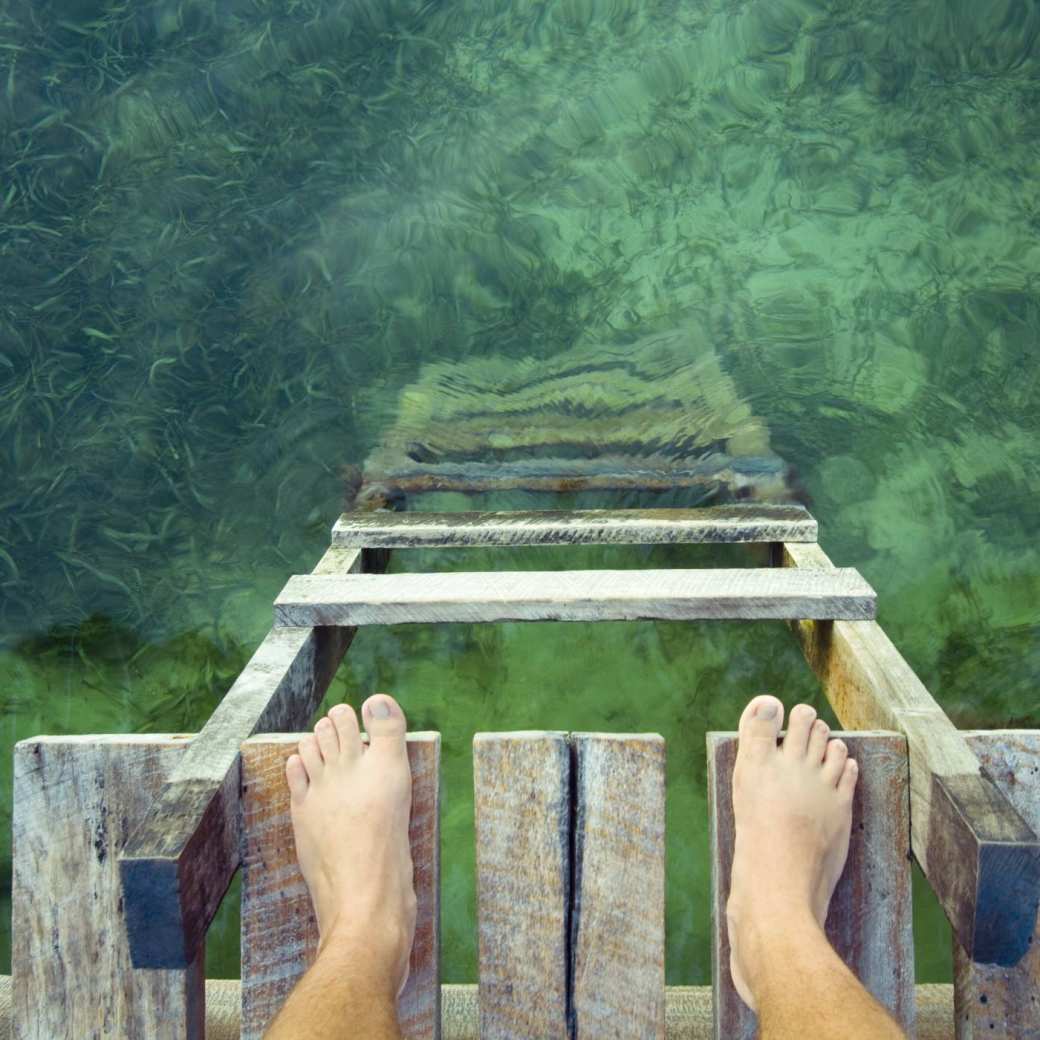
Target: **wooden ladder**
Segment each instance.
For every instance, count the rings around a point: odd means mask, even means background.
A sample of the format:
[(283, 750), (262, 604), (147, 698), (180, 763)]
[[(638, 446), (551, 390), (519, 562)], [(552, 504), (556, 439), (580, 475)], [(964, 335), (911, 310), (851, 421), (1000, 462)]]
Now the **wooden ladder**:
[[(828, 926), (838, 947), (863, 980), (909, 1027), (914, 1016), (908, 849), (940, 899), (955, 933), (957, 1036), (1040, 1037), (1040, 942), (1035, 941), (1040, 871), (1040, 732), (959, 733), (875, 622), (875, 592), (854, 570), (835, 568), (815, 543), (817, 524), (802, 507), (756, 505), (699, 509), (456, 514), (347, 513), (334, 526), (332, 544), (311, 575), (292, 577), (275, 602), (275, 625), (201, 732), (193, 737), (37, 737), (15, 747), (13, 982), (16, 1037), (89, 1036), (203, 1037), (205, 933), (236, 871), (243, 871), (243, 1035), (257, 1038), (314, 949), (315, 931), (291, 850), (283, 760), (310, 722), (359, 625), (440, 621), (783, 618), (794, 631), (844, 728), (862, 767), (854, 850)], [(596, 1036), (597, 1015), (632, 1024), (624, 1035), (663, 1037), (663, 741), (654, 735), (542, 734), (480, 735), (475, 742), (482, 1036)], [(420, 546), (696, 543), (768, 542), (775, 566), (761, 569), (384, 574), (390, 550)], [(416, 779), (412, 837), (420, 902), (420, 927), (402, 1010), (408, 1037), (436, 1037), (439, 1031), (437, 734), (414, 734), (408, 744)], [(716, 1036), (752, 1036), (753, 1023), (730, 986), (723, 914), (732, 836), (728, 789), (734, 735), (708, 736), (712, 817)], [(539, 933), (502, 885), (512, 869), (527, 898), (546, 900)], [(511, 778), (522, 775), (538, 806), (519, 804)], [(619, 771), (630, 777), (639, 800), (603, 779)], [(636, 893), (622, 843), (645, 883)]]

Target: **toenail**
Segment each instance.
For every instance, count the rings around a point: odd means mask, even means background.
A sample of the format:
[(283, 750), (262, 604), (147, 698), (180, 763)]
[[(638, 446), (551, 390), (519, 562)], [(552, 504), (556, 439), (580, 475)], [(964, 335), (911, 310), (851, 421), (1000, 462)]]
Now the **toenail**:
[(385, 700), (379, 700), (372, 704), (369, 709), (370, 718), (380, 720), (390, 718), (391, 713), (389, 705)]
[(318, 727), (327, 728), (331, 723), (329, 719), (324, 716), (317, 724)]
[(756, 717), (767, 720), (775, 718), (777, 714), (777, 703), (771, 700), (769, 701), (760, 703), (755, 710)]
[(331, 708), (329, 714), (337, 718), (346, 714), (347, 710), (346, 706), (343, 704), (338, 704)]

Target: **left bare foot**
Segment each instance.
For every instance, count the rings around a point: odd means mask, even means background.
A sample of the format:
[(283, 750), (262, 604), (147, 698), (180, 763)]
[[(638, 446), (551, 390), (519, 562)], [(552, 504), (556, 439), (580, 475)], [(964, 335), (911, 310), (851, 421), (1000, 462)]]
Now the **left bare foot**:
[(299, 752), (288, 759), (286, 767), (297, 856), (313, 902), (320, 935), (319, 951), (334, 942), (357, 949), (359, 963), (392, 982), (395, 996), (401, 992), (408, 978), (408, 962), (414, 935), (416, 906), (408, 831), (411, 806), (411, 779), (405, 742), (406, 722), (402, 709), (392, 697), (380, 693), (368, 699), (361, 710), (371, 745), (364, 751), (354, 710), (346, 705), (336, 705), (299, 744)]

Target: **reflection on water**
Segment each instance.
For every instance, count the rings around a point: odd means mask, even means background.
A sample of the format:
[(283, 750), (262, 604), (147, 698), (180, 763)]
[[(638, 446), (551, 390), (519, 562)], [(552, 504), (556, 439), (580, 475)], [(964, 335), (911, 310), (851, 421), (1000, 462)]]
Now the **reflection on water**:
[[(1037, 346), (1040, 323), (1040, 8), (1026, 0), (874, 0), (580, 0), (499, 2), (172, 0), (113, 8), (102, 0), (7, 5), (0, 86), (0, 449), (5, 480), (0, 494), (1, 686), (8, 742), (36, 733), (197, 728), (270, 622), (270, 603), (287, 574), (313, 566), (343, 497), (341, 468), (375, 460), (422, 410), (421, 390), (453, 373), (479, 374), (479, 414), (440, 416), (462, 438), (487, 415), (491, 383), (528, 396), (526, 422), (483, 431), (506, 439), (457, 463), (504, 466), (524, 429), (536, 430), (540, 456), (603, 464), (608, 447), (622, 458), (689, 451), (783, 460), (786, 487), (810, 496), (827, 552), (878, 587), (882, 623), (961, 726), (1040, 725), (1037, 524), (1032, 504), (1040, 470)], [(708, 979), (703, 731), (733, 726), (743, 699), (762, 689), (809, 697), (814, 687), (782, 629), (721, 624), (379, 629), (357, 640), (332, 694), (358, 700), (380, 684), (398, 694), (416, 725), (445, 733), (445, 978), (473, 977), (469, 738), (476, 728), (658, 729), (669, 740), (669, 982)], [(663, 398), (682, 422), (622, 405), (634, 369), (640, 402), (656, 399), (636, 346), (664, 334), (678, 353)], [(948, 975), (947, 936), (925, 900), (919, 903), (920, 970), (926, 980)], [(546, 498), (522, 492), (444, 497), (440, 505), (547, 506)], [(701, 499), (699, 490), (645, 493), (601, 490), (599, 501), (646, 505)], [(214, 975), (236, 970), (233, 929), (225, 919), (209, 966)], [(409, 440), (427, 466), (445, 446)], [(0, 792), (10, 812), (10, 757), (4, 758)], [(547, 401), (531, 388), (542, 373), (554, 379)], [(618, 370), (569, 357), (624, 359)]]

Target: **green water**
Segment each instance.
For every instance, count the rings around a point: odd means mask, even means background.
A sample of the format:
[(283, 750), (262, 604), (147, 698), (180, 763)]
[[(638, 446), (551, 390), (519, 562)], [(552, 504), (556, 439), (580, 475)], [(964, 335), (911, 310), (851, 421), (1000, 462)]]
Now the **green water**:
[[(0, 9), (0, 687), (6, 745), (38, 733), (193, 730), (201, 725), (270, 625), (270, 604), (288, 574), (309, 570), (323, 551), (342, 496), (340, 466), (363, 462), (424, 362), (492, 356), (547, 359), (570, 349), (683, 329), (693, 357), (711, 350), (799, 476), (833, 560), (859, 568), (880, 592), (879, 619), (959, 726), (1040, 726), (1040, 557), (1034, 496), (1040, 480), (1040, 185), (1040, 8), (1025, 0), (800, 0), (345, 2), (310, 0), (12, 0)], [(357, 703), (378, 687), (396, 693), (415, 727), (441, 730), (444, 741), (444, 978), (475, 978), (470, 740), (474, 730), (525, 728), (659, 730), (669, 741), (668, 982), (709, 980), (704, 730), (732, 728), (746, 698), (764, 689), (824, 706), (794, 644), (780, 625), (636, 624), (380, 628), (359, 636), (329, 696)], [(921, 981), (949, 979), (949, 929), (921, 886), (915, 908)], [(579, 566), (704, 563), (700, 550), (586, 550)], [(211, 932), (209, 973), (233, 976), (238, 968), (233, 898)], [(562, 567), (558, 551), (471, 555), (466, 566)], [(0, 770), (4, 883), (9, 888), (10, 753)], [(394, 567), (463, 566), (459, 558), (401, 555)], [(495, 498), (493, 506), (547, 506), (547, 500), (520, 494)], [(10, 937), (5, 913), (0, 967), (8, 971)], [(628, 494), (611, 501), (652, 506), (655, 497)], [(445, 508), (488, 504), (449, 496)]]

